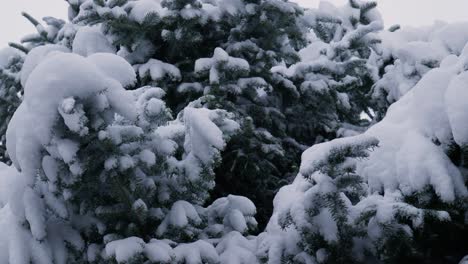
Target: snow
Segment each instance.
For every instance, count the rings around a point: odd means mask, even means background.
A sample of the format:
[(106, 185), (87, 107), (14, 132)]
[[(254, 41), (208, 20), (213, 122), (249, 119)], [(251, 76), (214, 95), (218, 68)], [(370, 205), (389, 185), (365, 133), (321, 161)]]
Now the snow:
[(461, 22), (455, 23), (448, 24), (434, 31), (429, 37), (429, 41), (440, 42), (442, 46), (443, 46), (452, 54), (456, 55), (460, 55), (463, 49), (468, 42), (468, 34), (465, 29), (467, 28), (468, 22)]
[(464, 257), (463, 258), (459, 263), (460, 264), (467, 264), (468, 262), (468, 255), (467, 255)]
[[(120, 83), (108, 77), (93, 63), (93, 59), (86, 59), (77, 55), (56, 52), (40, 63), (35, 59), (40, 55), (46, 57), (45, 53), (57, 50), (56, 46), (43, 46), (43, 51), (33, 52), (41, 48), (34, 49), (26, 59), (26, 71), (32, 70), (31, 75), (22, 74), (23, 80), (26, 84), (24, 93), (26, 98), (13, 117), (7, 132), (7, 147), (14, 163), (19, 169), (26, 165), (34, 165), (34, 150), (38, 152), (38, 143), (44, 146), (49, 143), (51, 135), (51, 128), (59, 113), (57, 112), (58, 106), (62, 104), (62, 99), (70, 97), (83, 98), (94, 96), (102, 92), (107, 92), (111, 106), (114, 106), (121, 115), (133, 118), (136, 114), (129, 101), (134, 97), (126, 94)], [(31, 153), (31, 155), (19, 155), (23, 160), (16, 159), (18, 153)], [(102, 63), (100, 67), (105, 67), (109, 63)], [(54, 73), (61, 73), (60, 78)], [(31, 66), (37, 62), (38, 66)], [(37, 143), (32, 143), (34, 138)], [(16, 128), (21, 125), (21, 129)]]
[(159, 81), (166, 77), (173, 81), (179, 81), (182, 77), (179, 69), (173, 65), (154, 59), (150, 59), (146, 64), (135, 65), (136, 70), (141, 78), (145, 77), (149, 75), (153, 81)]
[(74, 161), (76, 153), (77, 153), (79, 149), (79, 145), (71, 140), (67, 139), (64, 139), (57, 142), (57, 147), (58, 153), (63, 161), (67, 163), (71, 163)]
[[(384, 120), (369, 129), (365, 134), (376, 137), (380, 141), (379, 146), (360, 167), (360, 174), (368, 179), (372, 191), (401, 189), (404, 194), (411, 194), (427, 184), (433, 187), (442, 200), (448, 202), (453, 201), (457, 195), (464, 196), (468, 194), (459, 170), (453, 165), (442, 149), (434, 144), (435, 140), (442, 142), (449, 142), (452, 135), (452, 126), (445, 110), (448, 102), (444, 100), (445, 96), (452, 88), (451, 82), (456, 76), (456, 65), (451, 67), (433, 69), (427, 73), (416, 86), (401, 99), (390, 107)], [(452, 120), (455, 113), (451, 112)]]
[(114, 256), (116, 261), (119, 263), (125, 263), (131, 260), (131, 259), (144, 251), (145, 243), (141, 238), (135, 237), (129, 237), (124, 239), (113, 241), (107, 244), (105, 248), (105, 251), (108, 256)]
[(116, 52), (116, 48), (108, 41), (105, 35), (101, 32), (101, 28), (98, 26), (88, 27), (90, 26), (83, 26), (85, 27), (80, 27), (76, 33), (72, 46), (72, 52), (80, 55), (86, 57), (92, 54), (97, 53), (110, 53), (114, 54)]
[(365, 149), (366, 147), (377, 143), (378, 141), (377, 139), (364, 135), (357, 135), (359, 136), (343, 138), (331, 141), (325, 144), (319, 144), (315, 145), (303, 152), (301, 159), (300, 173), (303, 175), (310, 175), (328, 162), (328, 158), (336, 148), (350, 148), (354, 151), (358, 151), (363, 148)]
[(236, 15), (236, 14), (244, 12), (245, 6), (245, 4), (240, 0), (220, 0), (218, 3), (219, 8), (220, 6), (221, 11), (226, 12), (232, 15)]
[(468, 105), (463, 98), (468, 98), (468, 72), (463, 72), (451, 81), (447, 90), (445, 94), (445, 98), (446, 104), (445, 103), (446, 110), (452, 131), (454, 139), (457, 144), (461, 146), (466, 146), (468, 143)]
[(26, 85), (26, 81), (28, 80), (29, 76), (38, 65), (45, 59), (50, 57), (55, 52), (70, 52), (66, 47), (59, 45), (43, 45), (45, 46), (40, 46), (33, 49), (29, 52), (26, 58), (21, 71), (21, 83), (24, 88)]
[(207, 242), (202, 240), (197, 241), (192, 243), (178, 245), (174, 250), (176, 257), (176, 261), (179, 263), (193, 264), (206, 263), (219, 263), (219, 257), (215, 249), (212, 245)]
[(221, 71), (224, 70), (236, 72), (248, 72), (250, 69), (249, 64), (246, 60), (229, 56), (229, 54), (221, 48), (217, 47), (215, 50), (212, 58), (203, 58), (196, 60), (194, 70), (195, 74), (202, 75), (209, 72), (209, 78), (210, 84), (219, 84)]
[(162, 235), (166, 232), (169, 227), (184, 228), (190, 223), (199, 224), (201, 223), (201, 219), (196, 209), (192, 204), (185, 201), (178, 201), (173, 204), (171, 209), (164, 220), (159, 226), (157, 230), (157, 235)]
[(133, 158), (128, 155), (123, 155), (125, 156), (121, 156), (118, 161), (119, 165), (119, 170), (123, 172), (131, 168), (135, 167), (135, 163), (133, 159)]
[(149, 166), (152, 166), (156, 164), (156, 157), (154, 153), (152, 151), (145, 149), (146, 150), (142, 150), (139, 155), (140, 156), (140, 160), (142, 161)]
[(13, 195), (18, 192), (22, 189), (24, 183), (21, 182), (25, 181), (22, 178), (13, 166), (8, 166), (3, 163), (0, 163), (0, 183), (1, 181), (0, 188), (0, 208), (2, 208), (10, 201), (10, 197), (15, 198)]
[(244, 197), (240, 196), (232, 195), (228, 195), (227, 197), (219, 198), (211, 205), (207, 208), (209, 217), (213, 219), (222, 219), (222, 223), (228, 231), (236, 231), (240, 233), (244, 233), (248, 230), (250, 226), (256, 226), (257, 224), (253, 216), (254, 216), (256, 212), (256, 208), (254, 204), (248, 199)]
[(43, 213), (45, 209), (42, 199), (35, 193), (35, 191), (28, 187), (27, 187), (24, 194), (23, 199), (26, 219), (30, 225), (32, 236), (37, 240), (43, 240), (46, 236), (46, 232), (45, 217)]
[(154, 239), (152, 239), (145, 247), (144, 252), (150, 261), (157, 263), (170, 263), (175, 260), (176, 256), (174, 251), (171, 247), (171, 246), (166, 243), (165, 242)]
[(136, 81), (136, 74), (130, 64), (122, 58), (108, 53), (94, 53), (86, 59), (91, 62), (95, 65), (107, 76), (113, 79), (118, 81), (123, 87), (128, 87), (134, 85)]
[(207, 162), (210, 158), (212, 154), (211, 146), (221, 150), (225, 145), (222, 132), (211, 120), (215, 117), (211, 111), (207, 109), (198, 109), (189, 107), (184, 109), (184, 123), (186, 124), (188, 137), (185, 143), (185, 148), (193, 153), (198, 158), (202, 160), (202, 162)]
[(232, 226), (233, 230), (243, 233), (247, 231), (248, 229), (248, 227), (244, 217), (242, 213), (238, 210), (234, 209), (229, 212), (227, 219), (230, 225)]
[(66, 126), (72, 131), (81, 135), (82, 136), (87, 135), (89, 131), (87, 125), (88, 120), (85, 116), (82, 105), (75, 105), (76, 100), (70, 97), (64, 99), (58, 110), (63, 119)]
[(227, 264), (255, 264), (259, 263), (256, 256), (252, 250), (255, 246), (256, 241), (246, 239), (241, 233), (233, 231), (224, 236), (221, 240), (216, 247), (220, 257), (220, 263)]
[(204, 88), (200, 83), (196, 83), (197, 82), (193, 83), (183, 83), (178, 86), (177, 91), (180, 93), (197, 92), (202, 92)]
[(140, 23), (140, 24), (143, 23), (146, 17), (151, 14), (155, 14), (161, 17), (163, 17), (167, 15), (168, 11), (167, 9), (162, 7), (161, 5), (161, 1), (159, 0), (139, 0), (141, 1), (136, 1), (130, 2), (129, 6), (131, 6), (131, 10), (129, 16), (132, 19)]
[(418, 28), (407, 27), (394, 32), (383, 31), (378, 35), (382, 39), (381, 50), (382, 54), (380, 59), (388, 60), (392, 57), (396, 61), (384, 69), (385, 73), (383, 77), (377, 81), (374, 91), (374, 96), (381, 96), (383, 91), (387, 92), (386, 100), (391, 103), (398, 100), (411, 89), (415, 86), (418, 81), (432, 68), (440, 66), (443, 60), (454, 55), (459, 56), (468, 41), (468, 34), (462, 29), (467, 27), (467, 23), (459, 23), (447, 24), (438, 22), (431, 26)]

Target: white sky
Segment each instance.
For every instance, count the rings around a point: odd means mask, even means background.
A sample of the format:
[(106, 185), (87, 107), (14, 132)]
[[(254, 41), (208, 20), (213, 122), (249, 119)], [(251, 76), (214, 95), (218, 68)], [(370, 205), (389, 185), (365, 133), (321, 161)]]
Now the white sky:
[[(387, 27), (397, 23), (404, 25), (411, 25), (416, 26), (432, 24), (436, 20), (441, 20), (450, 22), (459, 21), (468, 21), (468, 0), (377, 0), (381, 12)], [(45, 16), (53, 16), (63, 18), (67, 17), (66, 2), (63, 0), (0, 0), (0, 47), (6, 46), (8, 41), (18, 41), (24, 35), (34, 31), (30, 23), (20, 15), (20, 11), (25, 11), (37, 18), (41, 18)], [(320, 0), (293, 0), (305, 7), (316, 7)], [(336, 4), (343, 4), (348, 0), (328, 0)]]

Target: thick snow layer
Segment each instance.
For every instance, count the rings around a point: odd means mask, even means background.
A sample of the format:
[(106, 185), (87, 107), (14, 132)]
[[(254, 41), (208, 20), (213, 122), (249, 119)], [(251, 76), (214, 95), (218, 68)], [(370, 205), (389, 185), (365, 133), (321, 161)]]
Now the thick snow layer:
[(1, 208), (7, 204), (11, 195), (12, 195), (17, 191), (17, 186), (21, 186), (21, 178), (19, 174), (15, 168), (10, 166), (5, 165), (4, 163), (0, 163), (0, 181), (2, 182), (0, 185), (0, 208)]
[(189, 137), (187, 137), (188, 141), (185, 142), (186, 149), (191, 150), (193, 154), (204, 162), (208, 161), (211, 158), (212, 146), (218, 149), (222, 149), (225, 144), (222, 131), (210, 120), (215, 117), (213, 112), (207, 109), (186, 108), (184, 111), (184, 121), (187, 126)]
[(249, 226), (256, 226), (257, 224), (253, 216), (255, 215), (256, 211), (255, 205), (248, 199), (241, 196), (230, 195), (227, 197), (219, 198), (211, 205), (207, 208), (209, 217), (214, 220), (218, 219), (222, 219), (224, 227), (229, 231), (233, 230), (242, 233), (248, 231)]
[(181, 78), (181, 74), (179, 69), (173, 65), (154, 59), (150, 59), (147, 63), (133, 66), (137, 69), (138, 75), (143, 78), (149, 75), (153, 81), (159, 81), (166, 77), (173, 81), (179, 81)]
[(165, 242), (153, 239), (149, 242), (151, 243), (146, 244), (144, 251), (145, 254), (150, 261), (157, 263), (171, 263), (171, 261), (174, 261), (176, 257), (174, 252), (172, 248), (166, 243)]
[(35, 48), (26, 59), (27, 64), (26, 71), (32, 70), (31, 74), (21, 74), (25, 82), (24, 101), (15, 113), (9, 125), (7, 133), (7, 149), (17, 169), (28, 167), (32, 170), (38, 165), (35, 156), (42, 146), (49, 144), (52, 126), (58, 115), (59, 106), (63, 106), (61, 101), (68, 97), (81, 98), (89, 98), (105, 91), (110, 105), (121, 115), (132, 119), (136, 119), (136, 112), (132, 103), (135, 97), (130, 93), (126, 93), (121, 84), (133, 83), (135, 76), (132, 67), (122, 59), (114, 55), (106, 54), (94, 54), (87, 59), (78, 55), (56, 52), (40, 62), (38, 58), (49, 52), (56, 50), (57, 46), (44, 46), (43, 49)]
[(465, 99), (468, 98), (468, 72), (463, 72), (452, 80), (445, 94), (446, 110), (452, 129), (453, 136), (458, 145), (463, 146), (468, 146), (468, 105)]
[(100, 26), (96, 26), (90, 27), (86, 26), (84, 27), (80, 27), (76, 33), (72, 46), (72, 52), (85, 57), (95, 53), (115, 53), (116, 49), (109, 41), (101, 31)]
[(385, 73), (383, 77), (377, 81), (374, 91), (374, 96), (382, 96), (384, 90), (388, 102), (392, 103), (398, 100), (411, 89), (415, 86), (418, 81), (431, 69), (440, 65), (444, 59), (452, 55), (459, 56), (465, 46), (468, 42), (468, 33), (463, 29), (467, 27), (468, 23), (459, 23), (447, 24), (438, 22), (431, 26), (419, 28), (404, 28), (394, 32), (383, 31), (378, 35), (382, 40), (380, 47), (381, 54), (370, 59), (382, 59), (386, 61), (393, 59), (393, 63), (385, 68)]
[(179, 263), (193, 264), (204, 263), (219, 263), (219, 257), (216, 250), (211, 244), (207, 242), (202, 240), (197, 241), (192, 243), (185, 244), (181, 244), (174, 249), (176, 256), (176, 261)]
[(450, 124), (446, 111), (447, 107), (452, 110), (451, 115), (453, 121), (457, 121), (458, 110), (447, 104), (460, 104), (459, 102), (445, 101), (446, 95), (450, 98), (453, 90), (457, 85), (457, 79), (464, 77), (456, 77), (460, 64), (454, 66), (435, 69), (427, 73), (416, 86), (401, 99), (390, 107), (385, 118), (366, 132), (366, 134), (378, 138), (381, 146), (373, 152), (368, 160), (362, 161), (359, 173), (368, 179), (371, 190), (375, 191), (400, 189), (404, 194), (410, 194), (419, 191), (423, 186), (428, 185), (432, 186), (441, 199), (447, 202), (453, 201), (457, 195), (464, 196), (468, 194), (459, 171), (446, 155), (441, 147), (437, 146), (435, 142), (448, 143), (452, 137), (454, 127), (458, 128), (458, 124)]
[(123, 87), (127, 87), (135, 84), (136, 80), (136, 74), (130, 64), (121, 57), (112, 54), (106, 53), (94, 53), (86, 59), (91, 62), (97, 66), (105, 75), (120, 82)]
[(157, 235), (161, 235), (165, 233), (168, 227), (182, 228), (186, 227), (189, 223), (199, 224), (201, 223), (201, 219), (197, 212), (195, 208), (192, 204), (185, 201), (178, 201), (173, 204), (171, 209), (164, 220), (160, 225), (157, 230)]
[(233, 231), (224, 236), (218, 244), (216, 248), (220, 256), (220, 263), (227, 264), (254, 264), (259, 263), (256, 256), (253, 251), (255, 247), (256, 240), (249, 240), (240, 233)]
[(468, 26), (468, 22), (464, 22), (460, 23), (454, 23), (448, 24), (434, 31), (429, 37), (429, 41), (438, 42), (448, 50), (451, 54), (460, 55), (465, 46), (468, 42), (468, 32), (465, 30)]
[(26, 58), (21, 71), (21, 83), (24, 88), (26, 85), (26, 81), (28, 80), (29, 76), (36, 67), (38, 65), (45, 59), (51, 56), (49, 53), (56, 52), (70, 52), (66, 47), (59, 45), (45, 45), (33, 49), (29, 52)]
[(344, 148), (348, 147), (355, 151), (360, 150), (363, 145), (366, 146), (377, 143), (377, 139), (364, 135), (357, 135), (359, 136), (344, 138), (337, 140), (331, 141), (325, 144), (319, 144), (312, 147), (303, 152), (301, 159), (300, 173), (303, 175), (311, 175), (315, 171), (322, 165), (328, 163), (327, 159), (333, 150), (337, 148)]
[(128, 262), (132, 258), (137, 256), (144, 251), (144, 247), (145, 245), (144, 241), (140, 238), (136, 237), (130, 237), (125, 239), (113, 241), (107, 244), (105, 248), (105, 251), (108, 256), (113, 256), (118, 263), (124, 263)]

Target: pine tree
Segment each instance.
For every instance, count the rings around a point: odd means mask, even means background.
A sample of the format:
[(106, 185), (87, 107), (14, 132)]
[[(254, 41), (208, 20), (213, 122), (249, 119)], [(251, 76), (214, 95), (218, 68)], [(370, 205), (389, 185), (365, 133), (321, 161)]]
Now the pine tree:
[[(297, 170), (300, 153), (314, 143), (351, 133), (360, 133), (367, 124), (359, 118), (362, 111), (370, 113), (367, 93), (372, 82), (366, 62), (378, 40), (373, 34), (379, 29), (379, 21), (375, 19), (374, 4), (359, 3), (354, 1), (348, 5), (346, 15), (342, 16), (336, 12), (323, 14), (322, 10), (310, 10), (303, 14), (303, 9), (287, 1), (271, 0), (228, 2), (174, 0), (161, 2), (145, 0), (133, 1), (69, 1), (71, 23), (63, 23), (58, 20), (48, 19), (51, 29), (45, 30), (32, 17), (26, 16), (38, 29), (38, 33), (26, 39), (34, 42), (34, 46), (49, 43), (59, 43), (84, 56), (97, 52), (117, 53), (133, 65), (138, 75), (138, 86), (149, 85), (162, 88), (166, 93), (164, 101), (173, 112), (177, 113), (194, 100), (201, 99), (207, 108), (221, 108), (232, 112), (242, 129), (232, 138), (222, 155), (223, 161), (215, 172), (217, 185), (213, 194), (215, 198), (234, 193), (250, 197), (258, 206), (261, 225), (266, 222), (271, 213), (271, 201), (276, 190), (287, 182)], [(221, 48), (231, 57), (241, 59), (249, 64), (243, 73), (223, 78), (214, 89), (209, 74), (200, 74), (196, 68), (198, 60), (211, 58)], [(318, 57), (312, 58), (306, 54), (319, 44), (325, 45), (327, 50), (326, 59), (338, 68), (332, 70)], [(298, 53), (306, 44), (306, 29), (311, 29), (318, 37), (305, 49)], [(284, 70), (277, 70), (281, 64), (284, 69), (289, 67), (293, 74), (284, 74)], [(230, 68), (220, 69), (220, 74), (229, 75)], [(301, 113), (306, 113), (310, 118), (305, 122)], [(230, 89), (217, 89), (229, 85)], [(90, 46), (91, 42), (99, 45)]]
[[(240, 127), (226, 111), (204, 109), (196, 101), (187, 107), (174, 120), (162, 97), (166, 94), (161, 88), (143, 87), (129, 92), (123, 88), (135, 83), (135, 74), (132, 67), (120, 57), (111, 54), (97, 53), (86, 58), (73, 54), (57, 52), (47, 54), (49, 46), (32, 49), (24, 64), (36, 64), (30, 74), (22, 75), (27, 81), (24, 100), (15, 113), (7, 131), (7, 146), (16, 170), (11, 168), (7, 171), (14, 175), (13, 185), (15, 189), (2, 204), (9, 204), (1, 210), (12, 216), (5, 219), (14, 230), (2, 239), (2, 245), (10, 245), (9, 254), (1, 262), (23, 263), (136, 263), (163, 258), (165, 263), (183, 263), (194, 261), (194, 253), (208, 263), (214, 263), (241, 240), (249, 241), (242, 235), (256, 228), (255, 205), (244, 197), (230, 196), (217, 200), (207, 208), (202, 207), (214, 185), (214, 168), (220, 160), (220, 152), (225, 146), (225, 141)], [(217, 251), (208, 239), (228, 244)], [(16, 249), (15, 240), (26, 245)], [(41, 61), (35, 61), (41, 51), (43, 55)], [(10, 182), (2, 178), (1, 187)]]
[[(369, 96), (374, 80), (374, 74), (375, 68), (369, 64), (369, 59), (379, 53), (379, 46), (380, 40), (376, 33), (380, 31), (382, 24), (375, 9), (375, 2), (365, 2), (349, 1), (347, 6), (339, 8), (323, 1), (318, 9), (306, 10), (303, 20), (306, 25), (311, 28), (310, 37), (311, 41), (309, 45), (300, 51), (301, 61), (288, 68), (284, 67), (276, 67), (272, 70), (294, 82), (299, 96), (289, 104), (285, 114), (288, 120), (288, 134), (302, 144), (309, 145), (339, 136), (362, 133), (369, 124), (360, 117), (364, 113), (373, 118), (372, 112), (373, 106)], [(309, 117), (304, 121), (304, 115)]]
[[(266, 232), (263, 242), (268, 245), (262, 253), (271, 263), (405, 263), (413, 262), (422, 263), (456, 263), (463, 255), (463, 246), (459, 247), (458, 243), (465, 244), (466, 228), (463, 223), (463, 217), (466, 212), (466, 196), (450, 203), (444, 202), (432, 188), (428, 187), (410, 195), (406, 195), (400, 191), (385, 191), (385, 193), (369, 193), (369, 186), (362, 175), (356, 173), (357, 164), (370, 155), (367, 151), (378, 147), (378, 141), (374, 138), (364, 135), (348, 138), (335, 140), (327, 143), (315, 145), (304, 153), (300, 172), (294, 184), (279, 191), (285, 193), (301, 192), (293, 203), (283, 205), (272, 219), (276, 219), (278, 227), (283, 230), (277, 237), (272, 230)], [(280, 247), (276, 247), (275, 240), (279, 240)]]
[[(263, 247), (260, 255), (271, 263), (427, 263), (457, 263), (466, 253), (466, 219), (468, 191), (466, 179), (466, 147), (468, 141), (465, 126), (467, 104), (461, 97), (467, 92), (466, 83), (468, 76), (463, 66), (467, 55), (465, 50), (458, 58), (451, 57), (423, 76), (416, 86), (390, 108), (383, 120), (373, 126), (362, 135), (340, 139), (313, 146), (303, 154), (300, 173), (292, 184), (282, 188), (275, 199), (275, 211), (266, 231), (260, 237)], [(369, 147), (375, 146), (377, 139), (380, 145), (369, 152), (364, 151)]]
[[(281, 63), (291, 64), (299, 60), (296, 51), (305, 44), (304, 29), (297, 20), (303, 10), (293, 3), (273, 0), (228, 2), (172, 0), (159, 3), (154, 1), (104, 1), (71, 3), (71, 18), (75, 25), (99, 26), (106, 36), (118, 49), (117, 53), (131, 63), (137, 71), (139, 84), (162, 87), (166, 92), (165, 102), (174, 112), (178, 112), (193, 100), (201, 99), (207, 108), (220, 108), (233, 112), (242, 129), (231, 140), (222, 156), (224, 161), (216, 172), (217, 176), (215, 198), (231, 193), (246, 195), (253, 199), (259, 207), (261, 223), (265, 222), (271, 211), (271, 200), (275, 191), (286, 182), (282, 180), (285, 174), (294, 172), (299, 153), (298, 146), (285, 132), (285, 118), (282, 107), (284, 97), (296, 96), (288, 80), (282, 79), (270, 72), (270, 68)], [(241, 74), (226, 72), (232, 70), (227, 67), (219, 70), (220, 82), (214, 85), (208, 74), (197, 71), (198, 60), (208, 60), (222, 49), (230, 57), (241, 59), (248, 64)], [(255, 162), (262, 156), (268, 158), (263, 163)]]

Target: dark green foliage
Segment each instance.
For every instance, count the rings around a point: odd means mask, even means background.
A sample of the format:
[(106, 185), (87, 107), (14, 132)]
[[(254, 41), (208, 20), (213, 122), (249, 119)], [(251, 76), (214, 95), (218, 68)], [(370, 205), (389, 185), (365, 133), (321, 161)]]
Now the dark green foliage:
[[(356, 141), (360, 143), (344, 142), (328, 149), (317, 148), (314, 153), (326, 153), (323, 159), (314, 160), (312, 164), (302, 171), (312, 184), (312, 189), (307, 192), (305, 208), (306, 217), (305, 221), (311, 224), (306, 225), (299, 222), (284, 223), (295, 225), (300, 233), (300, 247), (310, 256), (322, 255), (324, 260), (317, 260), (321, 263), (361, 263), (353, 251), (355, 239), (362, 238), (366, 235), (366, 226), (359, 222), (352, 222), (350, 215), (353, 205), (357, 204), (366, 194), (366, 186), (363, 178), (355, 173), (355, 160), (367, 157), (368, 151), (377, 146), (378, 141), (372, 138)], [(332, 226), (337, 226), (335, 231), (328, 229), (323, 230), (324, 226), (330, 226), (325, 222), (331, 222)], [(328, 235), (335, 237), (332, 241)], [(365, 219), (364, 215), (360, 218)]]
[(10, 160), (6, 152), (6, 133), (9, 122), (17, 108), (20, 105), (23, 91), (23, 88), (20, 83), (20, 73), (24, 58), (21, 53), (5, 49), (4, 52), (9, 58), (7, 63), (4, 67), (0, 67), (0, 143), (0, 161), (9, 164)]
[[(332, 139), (341, 135), (338, 133), (340, 128), (350, 125), (364, 128), (370, 124), (360, 118), (363, 112), (373, 118), (370, 110), (374, 107), (369, 94), (373, 85), (372, 71), (366, 63), (371, 54), (376, 52), (376, 46), (380, 41), (374, 33), (381, 29), (381, 21), (371, 21), (369, 13), (375, 9), (375, 3), (369, 2), (362, 5), (355, 1), (350, 1), (349, 8), (359, 9), (360, 18), (352, 16), (346, 17), (332, 17), (320, 13), (316, 15), (313, 11), (306, 11), (305, 16), (306, 20), (314, 32), (316, 39), (312, 41), (311, 45), (303, 51), (304, 54), (317, 53), (315, 60), (305, 60), (288, 70), (293, 72), (288, 74), (298, 89), (299, 95), (296, 100), (292, 101), (286, 117), (287, 120), (293, 120), (297, 122), (287, 122), (292, 125), (288, 132), (300, 143), (310, 145), (325, 139)], [(303, 116), (309, 117), (305, 120)]]

